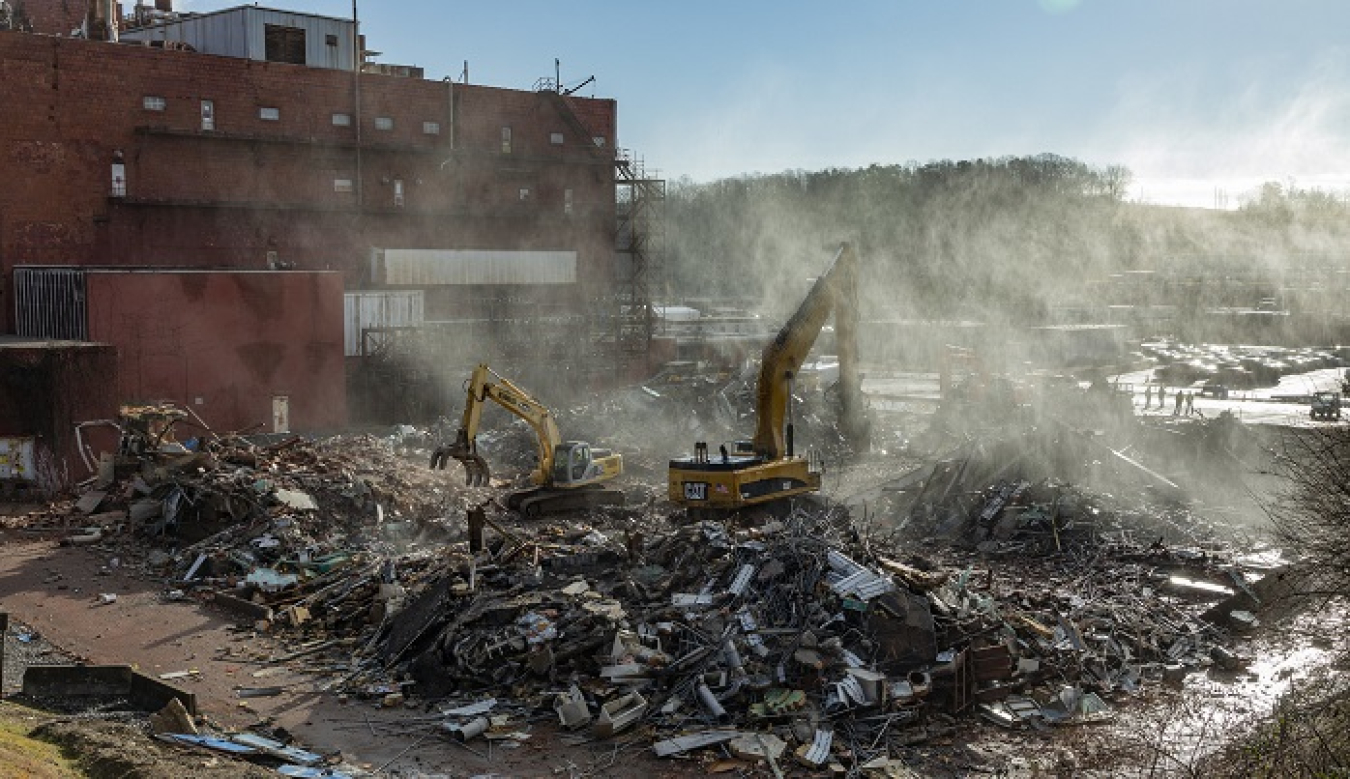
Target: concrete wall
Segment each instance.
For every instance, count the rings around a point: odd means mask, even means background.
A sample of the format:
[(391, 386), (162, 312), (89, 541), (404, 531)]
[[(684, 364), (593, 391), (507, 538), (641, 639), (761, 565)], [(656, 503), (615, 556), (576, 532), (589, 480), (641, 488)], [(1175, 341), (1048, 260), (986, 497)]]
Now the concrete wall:
[(174, 401), (195, 412), (218, 433), (247, 430), (272, 431), (273, 396), (287, 396), (291, 430), (310, 431), (337, 428), (347, 423), (343, 353), (343, 295), (341, 274), (321, 272), (93, 272), (87, 277), (89, 337), (116, 345), (119, 357), (119, 394), (122, 402)]

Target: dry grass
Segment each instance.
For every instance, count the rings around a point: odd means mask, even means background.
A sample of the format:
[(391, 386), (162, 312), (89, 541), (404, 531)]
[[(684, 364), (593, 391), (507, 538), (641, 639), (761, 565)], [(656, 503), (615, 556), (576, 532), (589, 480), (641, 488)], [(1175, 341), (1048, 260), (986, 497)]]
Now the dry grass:
[(36, 727), (47, 719), (42, 713), (16, 704), (0, 702), (0, 779), (20, 778), (51, 779), (70, 779), (86, 776), (73, 761), (63, 756), (61, 747), (32, 737), (31, 733)]

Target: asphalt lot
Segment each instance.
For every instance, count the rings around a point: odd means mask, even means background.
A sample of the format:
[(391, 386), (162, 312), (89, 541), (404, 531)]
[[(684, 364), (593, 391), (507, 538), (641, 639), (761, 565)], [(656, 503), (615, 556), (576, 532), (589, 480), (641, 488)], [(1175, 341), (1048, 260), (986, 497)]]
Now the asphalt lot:
[[(1327, 368), (1283, 377), (1277, 386), (1247, 390), (1232, 390), (1226, 400), (1201, 396), (1202, 381), (1186, 386), (1163, 385), (1166, 395), (1165, 406), (1160, 408), (1157, 393), (1158, 385), (1153, 385), (1149, 408), (1145, 408), (1144, 386), (1152, 379), (1153, 369), (1130, 372), (1109, 378), (1116, 383), (1133, 385), (1136, 412), (1145, 416), (1172, 416), (1175, 409), (1174, 399), (1178, 391), (1195, 394), (1194, 409), (1203, 418), (1213, 418), (1228, 410), (1245, 423), (1301, 427), (1348, 423), (1350, 412), (1339, 422), (1312, 421), (1306, 400), (1294, 401), (1320, 391), (1339, 391), (1345, 368)], [(936, 373), (908, 372), (877, 372), (864, 378), (862, 389), (873, 405), (889, 409), (909, 405), (935, 405), (939, 399), (939, 379)]]

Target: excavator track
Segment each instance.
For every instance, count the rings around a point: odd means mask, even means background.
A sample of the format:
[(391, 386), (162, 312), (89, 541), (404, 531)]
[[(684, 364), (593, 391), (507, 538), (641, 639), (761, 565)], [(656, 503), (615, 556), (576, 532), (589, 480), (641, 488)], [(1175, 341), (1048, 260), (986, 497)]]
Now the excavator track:
[(527, 517), (537, 517), (558, 512), (591, 509), (606, 506), (622, 506), (625, 501), (625, 494), (620, 490), (604, 487), (596, 487), (562, 490), (539, 487), (513, 493), (508, 496), (507, 503), (508, 507), (519, 511)]

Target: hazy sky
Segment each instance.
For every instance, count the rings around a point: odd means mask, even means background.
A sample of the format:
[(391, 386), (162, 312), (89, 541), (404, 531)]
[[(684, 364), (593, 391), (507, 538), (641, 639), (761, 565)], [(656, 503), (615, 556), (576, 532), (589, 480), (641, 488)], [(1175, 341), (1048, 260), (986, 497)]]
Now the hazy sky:
[[(362, 29), (381, 62), (422, 66), (428, 78), (460, 77), (467, 61), (470, 82), (526, 90), (553, 73), (558, 57), (565, 88), (596, 77), (577, 94), (618, 100), (619, 142), (667, 179), (709, 180), (743, 174), (1052, 152), (1097, 165), (1122, 164), (1135, 174), (1130, 199), (1159, 203), (1233, 207), (1264, 180), (1337, 190), (1350, 189), (1350, 0), (847, 0), (835, 3), (795, 0), (672, 0), (473, 3), (442, 0), (358, 0)], [(279, 0), (268, 6), (350, 18), (352, 0)], [(218, 0), (175, 0), (177, 10), (215, 10), (242, 4)]]

